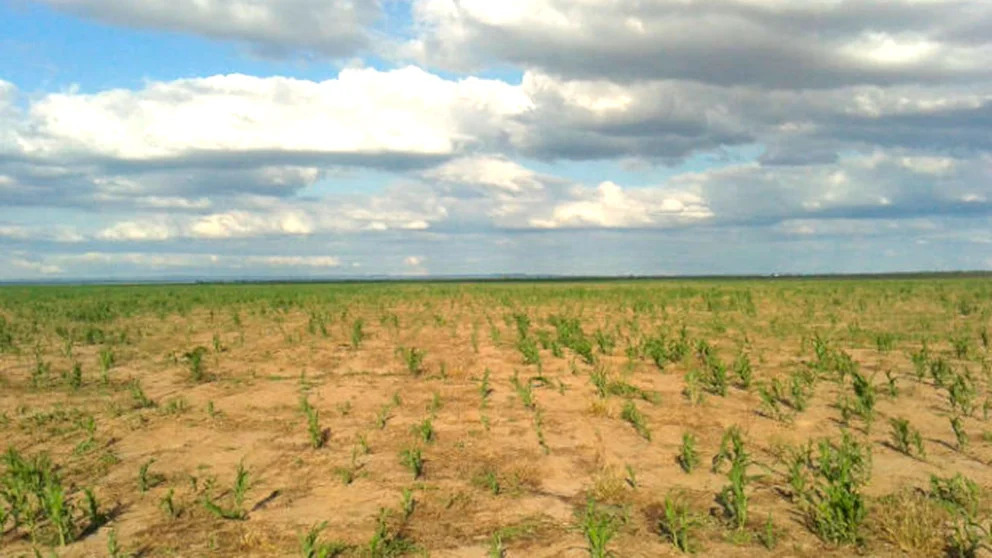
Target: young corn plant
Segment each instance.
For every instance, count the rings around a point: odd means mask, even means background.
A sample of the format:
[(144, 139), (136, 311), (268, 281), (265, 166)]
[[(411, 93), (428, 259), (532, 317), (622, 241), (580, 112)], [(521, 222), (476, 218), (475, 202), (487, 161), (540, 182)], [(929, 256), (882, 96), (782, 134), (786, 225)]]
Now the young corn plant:
[(694, 368), (686, 373), (684, 377), (685, 382), (685, 386), (682, 393), (691, 404), (698, 405), (704, 401), (705, 397), (702, 387), (702, 382), (700, 378), (700, 374), (698, 370)]
[(236, 473), (234, 485), (231, 492), (233, 506), (226, 507), (214, 501), (209, 491), (204, 495), (203, 504), (208, 511), (219, 518), (231, 520), (243, 520), (247, 518), (247, 511), (244, 506), (244, 500), (250, 485), (249, 473), (242, 460), (239, 464)]
[(777, 545), (779, 536), (776, 528), (772, 520), (771, 514), (769, 513), (763, 526), (761, 531), (759, 531), (757, 535), (760, 543), (768, 550), (773, 550)]
[(960, 416), (955, 416), (950, 418), (950, 424), (956, 440), (958, 451), (964, 451), (968, 445), (968, 437), (966, 432), (965, 432), (963, 420)]
[(930, 361), (929, 370), (930, 374), (935, 386), (942, 388), (947, 386), (948, 382), (954, 374), (950, 366), (945, 359), (939, 357)]
[(953, 529), (946, 543), (947, 555), (954, 558), (977, 558), (981, 549), (992, 537), (992, 526), (986, 528), (979, 522), (972, 518), (957, 516), (952, 522)]
[(806, 497), (809, 484), (809, 471), (814, 467), (813, 456), (813, 449), (812, 444), (807, 444), (797, 448), (791, 449), (786, 457), (787, 475), (787, 479), (791, 490), (790, 497), (793, 502), (798, 502)]
[(133, 400), (133, 409), (139, 409), (152, 408), (156, 406), (156, 402), (149, 398), (143, 389), (139, 380), (136, 378), (131, 380), (128, 385), (128, 388)]
[(814, 384), (814, 378), (810, 375), (801, 371), (794, 371), (789, 378), (790, 406), (798, 413), (804, 412), (807, 409), (809, 400), (812, 395)]
[(71, 389), (75, 391), (80, 389), (83, 383), (82, 376), (82, 368), (80, 363), (75, 362), (66, 377), (66, 382)]
[(734, 363), (734, 372), (738, 379), (738, 384), (741, 389), (748, 390), (751, 388), (753, 381), (753, 372), (749, 356), (746, 352), (741, 351)]
[(974, 518), (978, 516), (981, 505), (981, 490), (975, 482), (959, 473), (951, 477), (939, 477), (931, 474), (930, 481), (930, 490), (928, 496), (953, 513), (970, 518)]
[(891, 431), (890, 435), (893, 445), (897, 450), (906, 455), (912, 457), (915, 449), (916, 456), (920, 458), (925, 458), (925, 453), (920, 432), (911, 426), (908, 419), (893, 417), (889, 419)]
[(300, 557), (305, 558), (334, 558), (343, 554), (352, 548), (350, 545), (337, 541), (320, 541), (320, 533), (328, 526), (326, 521), (311, 527), (304, 533), (299, 536)]
[(424, 420), (412, 427), (413, 432), (425, 443), (432, 443), (436, 437), (431, 418), (425, 418)]
[(632, 425), (637, 433), (646, 440), (651, 441), (651, 432), (644, 417), (632, 401), (627, 401), (624, 405), (621, 414), (621, 418)]
[(416, 550), (416, 546), (399, 532), (389, 525), (390, 511), (381, 507), (378, 517), (375, 530), (363, 554), (373, 558), (391, 558), (408, 554)]
[(770, 386), (762, 385), (758, 385), (758, 392), (761, 402), (760, 414), (761, 414), (773, 420), (783, 422), (787, 421), (789, 417), (788, 413), (783, 409), (780, 403), (782, 399), (776, 388), (780, 385), (776, 380)]
[(893, 399), (897, 398), (899, 394), (897, 383), (897, 378), (890, 369), (885, 371), (887, 389), (889, 397)]
[(591, 499), (589, 499), (583, 513), (580, 517), (579, 527), (585, 537), (587, 548), (590, 558), (606, 558), (614, 555), (607, 548), (618, 531), (623, 519), (610, 510), (604, 509)]
[(400, 463), (405, 467), (411, 471), (415, 480), (423, 476), (424, 470), (424, 462), (421, 450), (421, 448), (411, 447), (403, 450), (400, 454)]
[(327, 431), (321, 428), (319, 421), (319, 413), (310, 403), (306, 395), (301, 397), (300, 407), (307, 420), (307, 428), (311, 447), (314, 449), (319, 449), (325, 446), (328, 438)]
[(170, 488), (165, 496), (163, 496), (159, 503), (159, 506), (169, 519), (175, 519), (179, 517), (180, 513), (180, 509), (176, 504), (174, 498), (174, 489)]
[[(22, 525), (26, 526), (33, 541), (52, 538), (61, 546), (71, 543), (84, 531), (77, 522), (78, 511), (56, 468), (45, 455), (37, 455), (32, 459), (26, 458), (11, 447), (2, 458), (7, 470), (0, 477), (0, 499), (7, 504), (0, 515), (0, 529), (5, 529), (8, 518), (12, 522), (15, 533)], [(106, 521), (91, 490), (84, 489), (87, 507), (83, 512), (89, 517), (90, 523), (86, 530), (96, 529)]]
[(694, 469), (698, 466), (700, 459), (696, 447), (696, 436), (687, 432), (682, 434), (682, 442), (680, 452), (677, 458), (678, 463), (685, 473), (692, 473)]
[(824, 541), (836, 544), (857, 544), (863, 540), (861, 530), (867, 514), (867, 508), (861, 490), (869, 481), (871, 456), (869, 448), (853, 439), (848, 432), (844, 432), (840, 443), (834, 443), (828, 440), (820, 440), (819, 453), (814, 464), (814, 484), (806, 491), (803, 506), (809, 528)]
[(713, 353), (706, 353), (705, 370), (706, 374), (704, 378), (704, 382), (707, 390), (714, 394), (724, 397), (728, 394), (729, 383), (726, 365)]
[(929, 368), (930, 362), (931, 359), (927, 341), (924, 339), (920, 348), (916, 351), (910, 352), (910, 359), (913, 364), (915, 373), (919, 380), (923, 380)]
[(409, 373), (415, 376), (420, 376), (423, 372), (423, 361), (426, 355), (426, 351), (413, 347), (398, 347), (397, 352), (403, 361)]
[(73, 516), (74, 509), (72, 505), (67, 499), (66, 491), (58, 479), (49, 479), (43, 486), (40, 494), (42, 511), (56, 531), (60, 546), (64, 546), (75, 539), (76, 527)]
[(692, 538), (693, 532), (699, 521), (693, 515), (683, 497), (669, 494), (665, 497), (662, 516), (659, 520), (658, 526), (661, 533), (677, 550), (683, 553), (691, 553), (694, 549), (694, 542)]
[(100, 510), (99, 502), (91, 488), (85, 488), (84, 493), (86, 504), (86, 516), (90, 525), (86, 528), (86, 532), (91, 532), (106, 524), (110, 519), (108, 515)]
[(492, 393), (492, 389), (490, 383), (491, 372), (489, 368), (485, 368), (479, 387), (479, 392), (481, 399), (481, 405), (483, 408), (487, 406), (489, 397)]
[(379, 430), (383, 430), (386, 426), (391, 416), (394, 405), (388, 403), (381, 407), (375, 418), (375, 422), (376, 426)]
[(866, 430), (870, 430), (875, 417), (874, 409), (877, 398), (875, 388), (871, 379), (867, 378), (858, 371), (853, 371), (852, 376), (853, 388), (855, 396), (855, 410), (865, 423)]
[(104, 385), (109, 384), (109, 373), (115, 363), (115, 356), (113, 350), (108, 347), (104, 347), (99, 350), (99, 355), (101, 375), (101, 380)]
[(525, 408), (532, 409), (535, 407), (535, 403), (532, 384), (529, 380), (525, 381), (520, 380), (518, 372), (514, 370), (514, 374), (511, 378), (511, 383), (519, 397)]
[(497, 496), (502, 493), (502, 485), (500, 481), (498, 472), (491, 466), (487, 466), (474, 476), (472, 480), (473, 484), (489, 491), (492, 495)]
[(82, 441), (77, 444), (73, 451), (74, 455), (81, 455), (87, 453), (96, 447), (95, 432), (96, 434), (96, 418), (92, 415), (88, 415), (80, 421), (80, 425), (88, 436)]
[(184, 353), (183, 357), (187, 364), (189, 371), (191, 380), (197, 384), (206, 380), (206, 373), (204, 361), (204, 357), (208, 351), (205, 347), (198, 346), (188, 352)]
[(544, 453), (546, 454), (550, 453), (550, 448), (548, 445), (544, 435), (544, 419), (543, 410), (540, 408), (535, 406), (533, 410), (533, 421), (536, 435), (539, 445)]
[(413, 490), (404, 487), (401, 494), (401, 510), (404, 521), (409, 520), (415, 510), (418, 501), (413, 496)]
[(506, 549), (504, 544), (502, 535), (498, 530), (492, 533), (489, 542), (486, 554), (487, 558), (505, 558), (506, 554)]
[(972, 380), (965, 374), (955, 374), (953, 379), (947, 389), (948, 391), (949, 401), (952, 411), (968, 416), (973, 414), (977, 397), (977, 390)]
[(533, 364), (535, 365), (541, 362), (539, 349), (537, 343), (533, 337), (521, 337), (517, 343), (517, 349), (521, 354), (523, 359), (523, 363), (529, 365)]
[(732, 462), (740, 456), (746, 456), (743, 435), (739, 427), (735, 425), (726, 429), (722, 437), (719, 449), (717, 453), (713, 458), (711, 464), (711, 471), (718, 474), (724, 463)]
[(731, 464), (728, 474), (729, 483), (717, 496), (717, 502), (723, 510), (725, 516), (738, 531), (742, 530), (746, 527), (748, 516), (748, 502), (747, 485), (751, 479), (747, 474), (747, 469), (750, 464), (749, 456), (741, 443), (740, 445), (735, 444), (730, 456)]
[(138, 485), (140, 492), (144, 493), (165, 481), (164, 475), (157, 473), (150, 472), (150, 467), (155, 461), (155, 459), (150, 459), (139, 466), (138, 481)]
[(357, 350), (360, 346), (365, 337), (364, 329), (364, 321), (360, 318), (356, 318), (351, 326), (350, 339), (352, 348)]

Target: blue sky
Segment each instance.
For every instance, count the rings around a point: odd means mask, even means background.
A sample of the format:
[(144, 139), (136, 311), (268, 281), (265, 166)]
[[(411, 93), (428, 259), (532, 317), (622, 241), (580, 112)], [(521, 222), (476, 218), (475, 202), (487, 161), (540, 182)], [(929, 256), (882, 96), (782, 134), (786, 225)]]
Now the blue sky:
[(310, 277), (526, 273), (617, 274), (802, 273), (974, 269), (992, 268), (992, 35), (992, 4), (958, 1), (862, 3), (713, 0), (707, 3), (438, 0), (146, 0), (7, 0), (0, 9), (0, 280), (202, 277)]

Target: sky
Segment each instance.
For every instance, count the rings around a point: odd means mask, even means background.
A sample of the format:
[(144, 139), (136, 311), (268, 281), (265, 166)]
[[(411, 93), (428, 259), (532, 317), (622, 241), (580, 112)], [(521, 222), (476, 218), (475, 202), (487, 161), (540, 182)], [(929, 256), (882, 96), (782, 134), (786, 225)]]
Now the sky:
[(992, 3), (984, 0), (40, 0), (0, 0), (0, 280), (296, 278), (521, 274), (560, 275), (842, 273), (992, 269)]

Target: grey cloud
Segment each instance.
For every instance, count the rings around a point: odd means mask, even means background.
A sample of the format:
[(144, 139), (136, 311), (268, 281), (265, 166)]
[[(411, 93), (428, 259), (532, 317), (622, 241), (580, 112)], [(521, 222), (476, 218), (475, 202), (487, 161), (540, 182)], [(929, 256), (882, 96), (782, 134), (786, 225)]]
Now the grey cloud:
[[(700, 2), (617, 2), (608, 6), (559, 0), (541, 0), (503, 5), (480, 3), (462, 4), (454, 0), (418, 0), (414, 5), (420, 27), (419, 41), (411, 48), (430, 62), (462, 69), (508, 63), (573, 78), (605, 78), (628, 82), (655, 79), (687, 79), (722, 85), (746, 84), (774, 88), (825, 88), (861, 84), (940, 83), (988, 78), (992, 73), (985, 61), (992, 50), (992, 36), (979, 33), (992, 19), (992, 5), (965, 0), (951, 0), (939, 3), (898, 0), (882, 3), (848, 1), (838, 2), (767, 3), (715, 0)], [(958, 31), (973, 30), (960, 39)]]
[(37, 0), (55, 8), (100, 21), (129, 27), (175, 31), (199, 35), (214, 39), (239, 41), (250, 46), (257, 52), (277, 56), (295, 53), (307, 53), (323, 57), (342, 57), (356, 54), (371, 45), (370, 28), (382, 14), (379, 2), (374, 0), (143, 0)]
[(543, 74), (526, 73), (522, 86), (533, 102), (533, 109), (517, 117), (520, 128), (512, 128), (511, 141), (515, 148), (529, 155), (550, 159), (590, 159), (640, 156), (675, 162), (691, 153), (751, 142), (755, 139), (742, 114), (736, 110), (738, 103), (735, 94), (716, 87), (684, 82), (661, 81), (622, 85), (600, 80), (584, 80), (562, 81)]
[(699, 190), (716, 215), (715, 222), (731, 224), (768, 224), (796, 218), (889, 218), (893, 219), (945, 215), (992, 215), (992, 173), (988, 156), (958, 159), (910, 151), (893, 151), (843, 157), (834, 164), (791, 166), (764, 166), (753, 164), (677, 176), (673, 181), (679, 187)]

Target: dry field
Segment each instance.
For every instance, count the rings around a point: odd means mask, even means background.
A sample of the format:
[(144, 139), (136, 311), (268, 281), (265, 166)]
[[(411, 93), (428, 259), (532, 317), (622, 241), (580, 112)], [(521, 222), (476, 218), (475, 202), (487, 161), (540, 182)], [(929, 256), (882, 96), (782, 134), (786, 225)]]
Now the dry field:
[(989, 555), (992, 436), (990, 327), (992, 282), (981, 277), (858, 280), (668, 281), (549, 283), (114, 286), (0, 288), (0, 507), (0, 555), (7, 556), (637, 556), (676, 556), (684, 552), (718, 556)]

